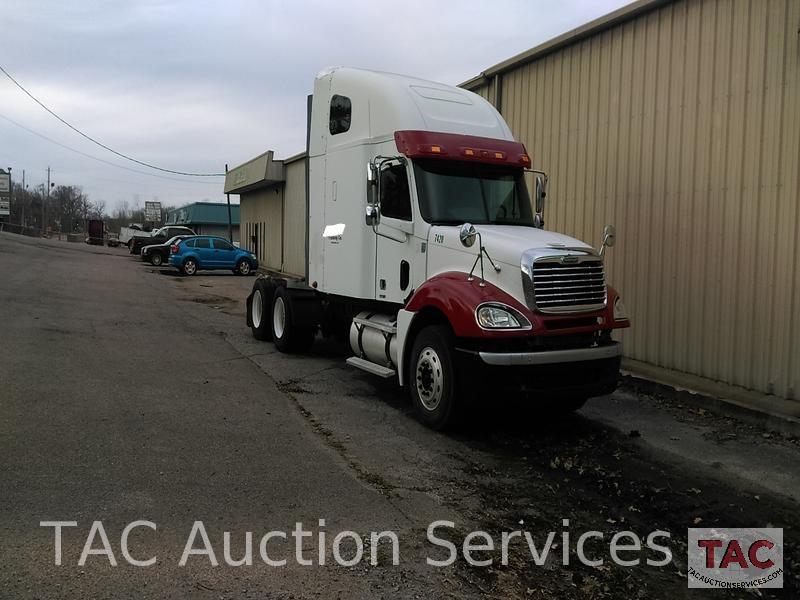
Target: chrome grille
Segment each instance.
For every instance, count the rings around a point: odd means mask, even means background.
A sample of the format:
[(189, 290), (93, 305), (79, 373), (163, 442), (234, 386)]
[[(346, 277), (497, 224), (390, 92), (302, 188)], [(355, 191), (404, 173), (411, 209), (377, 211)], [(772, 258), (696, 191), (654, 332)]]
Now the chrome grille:
[(556, 256), (539, 259), (533, 262), (531, 276), (533, 283), (533, 300), (537, 309), (547, 313), (579, 312), (595, 310), (606, 306), (606, 292), (603, 261), (595, 256), (578, 257), (574, 256), (567, 257), (568, 262), (561, 260), (565, 257)]

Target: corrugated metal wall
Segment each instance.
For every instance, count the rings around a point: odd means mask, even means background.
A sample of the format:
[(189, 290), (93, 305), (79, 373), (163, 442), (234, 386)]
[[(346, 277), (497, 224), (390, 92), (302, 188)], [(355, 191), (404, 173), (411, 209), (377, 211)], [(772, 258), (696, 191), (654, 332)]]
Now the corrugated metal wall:
[(627, 357), (767, 393), (796, 398), (800, 392), (800, 52), (800, 0), (684, 0), (670, 3), (497, 76), (474, 91), (496, 102), (517, 137), (525, 143), (537, 167), (546, 170), (551, 178), (546, 226), (598, 244), (604, 223), (616, 224), (619, 242), (608, 254), (610, 281), (621, 291), (635, 325), (624, 336)]

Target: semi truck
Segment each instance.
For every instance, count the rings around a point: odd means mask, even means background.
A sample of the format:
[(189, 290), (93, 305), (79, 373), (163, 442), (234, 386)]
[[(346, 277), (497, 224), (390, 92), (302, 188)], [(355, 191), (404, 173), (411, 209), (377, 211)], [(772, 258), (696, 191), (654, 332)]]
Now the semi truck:
[(103, 220), (99, 219), (88, 219), (86, 229), (87, 233), (86, 242), (91, 245), (103, 245), (105, 242), (105, 225)]
[[(353, 351), (346, 364), (407, 387), (418, 418), (428, 426), (439, 430), (452, 425), (470, 402), (495, 402), (503, 391), (519, 393), (554, 410), (573, 411), (589, 398), (610, 393), (617, 387), (622, 345), (611, 336), (614, 330), (631, 326), (619, 293), (606, 282), (603, 257), (616, 238), (613, 226), (605, 226), (600, 248), (545, 228), (546, 173), (533, 168), (532, 158), (494, 107), (482, 97), (461, 88), (395, 74), (341, 67), (319, 72), (308, 100), (304, 177), (284, 177), (276, 165), (266, 164), (274, 186), (283, 186), (286, 197), (304, 197), (305, 206), (290, 212), (305, 232), (303, 247), (300, 274), (273, 269), (257, 278), (247, 299), (247, 323), (256, 339), (273, 341), (280, 352), (306, 352), (317, 335), (342, 337)], [(245, 166), (228, 174), (226, 192), (246, 178)]]

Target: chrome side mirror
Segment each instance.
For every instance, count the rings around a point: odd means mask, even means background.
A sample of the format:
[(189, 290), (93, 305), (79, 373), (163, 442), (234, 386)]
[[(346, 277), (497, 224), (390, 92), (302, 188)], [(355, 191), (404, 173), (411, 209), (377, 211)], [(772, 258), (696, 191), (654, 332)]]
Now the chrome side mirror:
[(609, 248), (615, 246), (616, 236), (616, 231), (614, 225), (605, 225), (603, 233), (603, 239), (601, 244), (600, 253), (601, 257), (603, 255), (605, 248)]
[(376, 167), (372, 161), (368, 161), (367, 166), (367, 176), (366, 180), (367, 184), (367, 204), (377, 204), (377, 195), (378, 179)]
[(365, 217), (365, 221), (367, 226), (373, 227), (377, 225), (379, 221), (379, 211), (377, 205), (373, 204), (369, 204), (366, 206)]
[(367, 204), (365, 214), (365, 221), (367, 226), (375, 227), (379, 223), (378, 194), (378, 169), (374, 162), (371, 160), (367, 162), (366, 184), (367, 188)]
[(542, 175), (537, 175), (535, 179), (535, 188), (534, 209), (535, 213), (534, 218), (534, 225), (538, 228), (544, 228), (544, 213), (546, 193), (546, 176)]
[(475, 240), (477, 235), (477, 231), (473, 225), (469, 223), (464, 223), (461, 227), (459, 231), (459, 239), (463, 246), (468, 248), (474, 245)]

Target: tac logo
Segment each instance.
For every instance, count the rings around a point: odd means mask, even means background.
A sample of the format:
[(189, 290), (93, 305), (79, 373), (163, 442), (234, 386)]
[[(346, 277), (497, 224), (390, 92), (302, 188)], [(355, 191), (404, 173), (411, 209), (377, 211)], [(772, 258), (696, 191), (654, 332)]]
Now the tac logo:
[(752, 588), (756, 587), (775, 588), (783, 588), (783, 530), (779, 528), (688, 528), (688, 588)]

